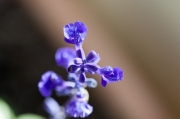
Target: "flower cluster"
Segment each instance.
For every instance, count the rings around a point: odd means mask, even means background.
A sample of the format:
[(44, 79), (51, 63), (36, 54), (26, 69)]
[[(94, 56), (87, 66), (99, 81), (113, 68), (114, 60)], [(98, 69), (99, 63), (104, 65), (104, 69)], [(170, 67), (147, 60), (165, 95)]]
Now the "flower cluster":
[[(42, 96), (47, 97), (45, 101), (45, 105), (46, 109), (49, 113), (50, 114), (52, 119), (64, 119), (67, 117), (72, 117), (76, 118), (79, 117), (83, 118), (86, 117), (91, 114), (93, 110), (92, 106), (88, 104), (89, 97), (89, 93), (88, 92), (85, 88), (87, 87), (94, 88), (97, 86), (97, 82), (95, 79), (86, 77), (86, 73), (93, 74), (99, 74), (101, 78), (101, 83), (104, 88), (108, 83), (117, 82), (123, 79), (123, 70), (117, 67), (113, 68), (110, 66), (101, 67), (97, 64), (100, 60), (100, 56), (95, 51), (91, 50), (87, 56), (86, 57), (82, 47), (87, 31), (87, 27), (81, 22), (74, 22), (76, 23), (71, 23), (64, 26), (63, 31), (64, 29), (64, 38), (65, 42), (75, 45), (75, 49), (67, 47), (61, 48), (58, 49), (55, 55), (55, 59), (57, 63), (58, 66), (62, 66), (63, 67), (67, 70), (68, 74), (68, 79), (67, 81), (63, 80), (61, 76), (52, 71), (48, 71), (43, 74), (39, 83), (38, 82), (38, 87), (40, 92)], [(58, 104), (54, 99), (50, 98), (52, 91), (56, 92), (57, 96), (70, 96), (70, 98), (68, 102), (62, 107), (58, 105)]]

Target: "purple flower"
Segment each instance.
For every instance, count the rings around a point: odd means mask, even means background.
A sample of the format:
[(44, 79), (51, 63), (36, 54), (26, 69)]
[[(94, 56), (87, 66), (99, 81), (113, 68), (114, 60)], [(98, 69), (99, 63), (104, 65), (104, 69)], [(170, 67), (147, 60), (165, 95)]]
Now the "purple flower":
[(76, 73), (80, 72), (79, 81), (83, 83), (84, 83), (86, 78), (85, 73), (86, 72), (90, 73), (91, 74), (95, 74), (98, 69), (101, 68), (96, 64), (99, 62), (100, 58), (98, 54), (94, 51), (91, 51), (85, 59), (83, 59), (83, 58), (80, 53), (79, 55), (77, 51), (77, 54), (78, 58), (74, 58), (74, 64), (70, 65), (68, 68), (68, 72), (71, 73)]
[(84, 24), (84, 23), (78, 21), (73, 24), (74, 23), (72, 23), (65, 25), (63, 29), (64, 31), (64, 40), (68, 43), (77, 45), (81, 44), (84, 40), (87, 32), (87, 28)]
[[(38, 82), (38, 87), (40, 92), (44, 97), (48, 97), (48, 98), (45, 99), (44, 104), (46, 111), (50, 114), (51, 118), (52, 119), (63, 119), (71, 117), (77, 118), (79, 117), (84, 118), (88, 116), (92, 113), (93, 109), (92, 105), (88, 105), (89, 95), (88, 91), (84, 88), (88, 87), (93, 88), (97, 87), (97, 82), (95, 79), (91, 78), (86, 78), (85, 72), (86, 73), (95, 74), (99, 74), (101, 77), (101, 83), (104, 88), (108, 83), (115, 82), (119, 81), (123, 79), (123, 73), (122, 69), (118, 68), (113, 68), (109, 66), (104, 67), (102, 68), (96, 64), (100, 61), (100, 59), (99, 54), (92, 50), (86, 57), (82, 47), (83, 42), (86, 36), (87, 31), (88, 31), (86, 26), (81, 22), (78, 21), (74, 23), (70, 23), (64, 26), (63, 30), (64, 32), (64, 38), (65, 42), (72, 44), (74, 44), (75, 48), (76, 49), (68, 48), (69, 47), (60, 48), (56, 51), (55, 58), (57, 65), (60, 66), (64, 67), (68, 72), (68, 81), (64, 81), (61, 77), (52, 71), (48, 71), (43, 74), (39, 83)], [(61, 107), (54, 99), (49, 97), (51, 95), (53, 90), (56, 92), (57, 96), (70, 96), (70, 100), (65, 104), (65, 107)]]
[(113, 68), (109, 66), (107, 66), (105, 67), (101, 69), (100, 68), (101, 80), (102, 87), (103, 85), (104, 87), (108, 84), (107, 83), (115, 82), (119, 82), (118, 81), (123, 79), (123, 70), (119, 68)]
[(89, 105), (86, 101), (79, 101), (75, 100), (70, 102), (69, 102), (66, 109), (66, 113), (71, 116), (77, 118), (79, 117), (84, 118), (88, 116), (92, 113), (93, 109), (93, 107)]
[(58, 65), (64, 67), (66, 69), (67, 69), (69, 65), (73, 63), (73, 60), (76, 56), (76, 52), (73, 48), (67, 47), (62, 47), (64, 48), (60, 48), (56, 51), (55, 58), (55, 59)]
[(71, 116), (77, 118), (79, 117), (84, 118), (91, 114), (93, 110), (93, 107), (88, 104), (89, 95), (86, 89), (82, 88), (81, 87), (74, 97), (72, 97), (72, 98), (67, 104), (65, 108), (66, 113)]
[(52, 71), (48, 71), (44, 73), (41, 78), (40, 82), (38, 83), (38, 87), (40, 92), (42, 96), (46, 97), (51, 96), (52, 92), (52, 89), (53, 91), (56, 87), (57, 86), (61, 86), (63, 83), (64, 82), (62, 78), (58, 75)]

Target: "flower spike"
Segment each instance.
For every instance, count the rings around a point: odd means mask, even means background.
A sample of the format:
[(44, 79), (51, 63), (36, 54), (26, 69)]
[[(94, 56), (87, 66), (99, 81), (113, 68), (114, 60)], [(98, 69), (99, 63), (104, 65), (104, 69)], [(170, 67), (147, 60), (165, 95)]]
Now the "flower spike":
[[(77, 118), (79, 117), (84, 118), (90, 115), (93, 111), (93, 107), (88, 104), (89, 97), (89, 93), (86, 89), (87, 87), (91, 88), (95, 88), (98, 84), (95, 79), (86, 77), (86, 73), (93, 74), (99, 74), (101, 78), (101, 86), (106, 87), (108, 83), (117, 82), (123, 79), (124, 74), (122, 69), (117, 67), (113, 68), (111, 66), (107, 66), (102, 68), (97, 64), (100, 60), (100, 56), (94, 50), (90, 51), (88, 55), (86, 56), (82, 46), (86, 36), (88, 30), (84, 23), (77, 21), (78, 22), (66, 24), (63, 29), (64, 33), (64, 38), (65, 42), (75, 45), (75, 49), (68, 47), (59, 48), (56, 52), (55, 57), (56, 62), (58, 66), (61, 66), (67, 70), (68, 74), (68, 81), (63, 80), (60, 76), (52, 71), (48, 71), (43, 74), (40, 81), (39, 80), (38, 87), (40, 92), (42, 96), (46, 97), (44, 103), (45, 109), (50, 115), (52, 119), (63, 119), (71, 117)], [(64, 106), (60, 106), (52, 97), (48, 97), (52, 95), (52, 91), (55, 91), (58, 97), (63, 96), (69, 96), (70, 98)]]

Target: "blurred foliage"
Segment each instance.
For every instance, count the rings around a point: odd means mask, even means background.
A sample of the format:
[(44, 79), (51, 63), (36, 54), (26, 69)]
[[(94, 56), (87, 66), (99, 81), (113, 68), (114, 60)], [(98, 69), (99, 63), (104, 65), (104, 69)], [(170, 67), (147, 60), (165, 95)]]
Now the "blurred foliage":
[(39, 115), (35, 114), (33, 114), (29, 113), (20, 115), (16, 117), (12, 109), (11, 108), (4, 100), (0, 99), (0, 119), (44, 119), (46, 118)]
[(39, 115), (29, 113), (27, 114), (23, 114), (19, 116), (16, 118), (14, 119), (44, 119), (46, 118)]
[(13, 119), (15, 116), (14, 112), (12, 110), (6, 102), (1, 99), (0, 100), (0, 119)]

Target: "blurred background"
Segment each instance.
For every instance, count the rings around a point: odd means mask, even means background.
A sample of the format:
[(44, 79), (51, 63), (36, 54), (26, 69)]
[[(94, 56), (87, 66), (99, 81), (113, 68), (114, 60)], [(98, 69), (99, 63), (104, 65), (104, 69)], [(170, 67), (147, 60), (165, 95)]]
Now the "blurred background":
[[(65, 43), (63, 39), (63, 26), (71, 22), (80, 21), (84, 22), (88, 28), (88, 32), (87, 37), (84, 43), (84, 49), (87, 54), (90, 50), (94, 50), (100, 54), (101, 59), (100, 66), (104, 66), (108, 65), (121, 67), (124, 71), (124, 80), (120, 82), (111, 84), (104, 88), (99, 84), (96, 89), (88, 89), (90, 93), (90, 103), (94, 108), (93, 113), (87, 119), (179, 119), (180, 117), (180, 65), (180, 13), (180, 1), (176, 0), (154, 0), (150, 1), (146, 0), (99, 0), (79, 1), (43, 0), (1, 0), (0, 3), (0, 97), (8, 103), (17, 116), (24, 113), (34, 113), (48, 118), (48, 114), (42, 109), (42, 103), (44, 99), (38, 91), (37, 84), (42, 74), (48, 70), (53, 70), (61, 75), (66, 79), (66, 70), (56, 65), (54, 58), (54, 54), (59, 47), (67, 46), (74, 47)], [(60, 104), (63, 104), (67, 98), (58, 98), (53, 94)], [(95, 79), (100, 83), (100, 77), (94, 76)]]

